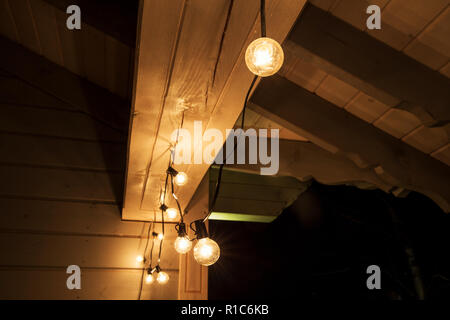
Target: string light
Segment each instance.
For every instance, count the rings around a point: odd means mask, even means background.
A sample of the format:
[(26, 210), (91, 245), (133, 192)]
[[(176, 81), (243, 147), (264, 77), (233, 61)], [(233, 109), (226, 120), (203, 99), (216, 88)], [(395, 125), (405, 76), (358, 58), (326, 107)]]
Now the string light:
[(245, 54), (245, 61), (248, 68), (252, 73), (258, 76), (265, 77), (270, 76), (278, 72), (282, 65), (284, 60), (284, 53), (279, 43), (273, 39), (266, 37), (265, 7), (265, 0), (261, 0), (260, 3), (261, 27), (261, 37), (253, 41), (248, 47)]
[(213, 240), (209, 238), (204, 221), (202, 220), (197, 220), (192, 223), (196, 226), (194, 230), (191, 223), (191, 227), (194, 231), (197, 237), (198, 241), (194, 248), (194, 257), (196, 261), (200, 264), (205, 266), (209, 266), (215, 263), (219, 259), (220, 255), (220, 249), (217, 243)]
[(142, 255), (138, 255), (136, 258), (136, 260), (139, 264), (140, 263), (144, 261), (144, 257)]
[(167, 216), (168, 218), (173, 220), (174, 219), (178, 216), (178, 213), (176, 209), (174, 208), (169, 208), (166, 210)]
[(154, 278), (152, 274), (150, 273), (149, 275), (148, 273), (145, 279), (145, 282), (148, 284), (150, 284), (154, 282)]
[(179, 185), (177, 186), (182, 186), (186, 184), (188, 180), (187, 174), (183, 172), (180, 172), (176, 175), (175, 180), (175, 184)]
[(170, 279), (168, 274), (166, 272), (160, 271), (162, 272), (158, 272), (157, 281), (160, 284), (166, 284), (169, 280)]
[(176, 251), (181, 254), (184, 254), (190, 251), (192, 247), (192, 243), (190, 239), (188, 237), (186, 232), (186, 228), (185, 223), (181, 222), (175, 226), (176, 229), (178, 233), (178, 236), (175, 241), (174, 246)]
[(247, 66), (250, 71), (256, 75), (263, 77), (270, 76), (278, 72), (282, 65), (284, 60), (284, 54), (280, 44), (276, 41), (270, 38), (266, 37), (262, 37), (255, 40), (249, 45), (246, 51), (245, 56), (245, 61)]

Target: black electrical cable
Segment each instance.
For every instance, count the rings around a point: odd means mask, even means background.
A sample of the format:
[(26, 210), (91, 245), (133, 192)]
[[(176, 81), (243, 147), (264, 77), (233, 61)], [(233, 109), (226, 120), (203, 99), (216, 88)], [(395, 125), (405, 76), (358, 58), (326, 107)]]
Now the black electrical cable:
[[(238, 143), (236, 143), (232, 152), (227, 156), (225, 158), (219, 168), (218, 178), (216, 183), (214, 195), (212, 200), (211, 203), (210, 209), (208, 213), (203, 220), (205, 222), (210, 216), (216, 204), (220, 188), (223, 171), (223, 168), (226, 163), (227, 158), (228, 159), (229, 155), (233, 154), (233, 156), (237, 148)], [(241, 124), (241, 129), (244, 130), (245, 117), (245, 113), (249, 98), (251, 92), (259, 76), (255, 75), (247, 92), (245, 99), (242, 113)]]
[(260, 6), (261, 24), (261, 37), (266, 37), (266, 26), (265, 9), (265, 0), (261, 0), (260, 2)]
[[(141, 275), (140, 280), (141, 278), (139, 292), (138, 296), (138, 300), (142, 299), (141, 298), (142, 290), (143, 286), (143, 282), (144, 274), (146, 269), (145, 262), (145, 256), (148, 246), (150, 234), (153, 224), (153, 222), (150, 222), (149, 225), (147, 233), (146, 245), (145, 245), (143, 257), (144, 259), (144, 266), (143, 266)], [(150, 268), (151, 266), (151, 261), (150, 263)], [(152, 249), (153, 251), (153, 247), (152, 245)]]
[[(223, 171), (223, 168), (229, 156), (226, 156), (219, 168), (218, 178), (216, 183), (214, 195), (211, 204), (210, 209), (208, 213), (203, 220), (205, 222), (210, 216), (213, 210), (217, 200), (220, 188)], [(265, 0), (261, 0), (260, 3), (261, 27), (261, 37), (266, 37), (266, 29), (265, 6)], [(243, 110), (242, 112), (241, 129), (244, 130), (245, 116), (246, 107), (248, 102), (249, 96), (251, 92), (258, 77), (255, 75), (250, 86), (245, 98)], [(238, 144), (234, 144), (233, 155), (236, 150)]]
[[(160, 262), (160, 261), (163, 244), (165, 233), (164, 211), (162, 208), (161, 211), (161, 216), (162, 230), (162, 234), (163, 236), (160, 242), (159, 252), (158, 257), (158, 266)], [(169, 173), (167, 171), (166, 175), (164, 191), (163, 200), (163, 204), (165, 204), (165, 198), (167, 193), (167, 189)], [(170, 164), (170, 161), (169, 162)]]

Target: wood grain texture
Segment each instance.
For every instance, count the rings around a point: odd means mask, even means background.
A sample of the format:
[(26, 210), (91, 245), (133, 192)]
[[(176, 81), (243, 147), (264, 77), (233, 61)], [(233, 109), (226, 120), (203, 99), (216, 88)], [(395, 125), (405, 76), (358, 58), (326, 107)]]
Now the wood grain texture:
[[(15, 268), (12, 270), (8, 268), (0, 268), (0, 281), (3, 287), (8, 289), (8, 291), (0, 291), (0, 299), (64, 300), (133, 300), (138, 298), (139, 285), (141, 274), (141, 270), (115, 269), (81, 269), (81, 290), (69, 290), (66, 286), (66, 281), (69, 275), (66, 272), (66, 268)], [(178, 271), (167, 271), (171, 280), (167, 284), (163, 286), (155, 284), (151, 285), (144, 285), (141, 300), (167, 300), (176, 299), (178, 276)]]
[(334, 153), (342, 153), (362, 167), (373, 167), (381, 179), (387, 183), (423, 193), (431, 198), (445, 211), (449, 211), (450, 195), (447, 186), (447, 182), (450, 177), (450, 169), (444, 164), (434, 160), (428, 156), (396, 139), (376, 129), (366, 122), (350, 115), (345, 111), (340, 109), (283, 78), (275, 76), (262, 80), (251, 100), (257, 106), (254, 110), (273, 118), (288, 128), (307, 138), (314, 143)]
[[(173, 1), (168, 4), (156, 3), (149, 1), (144, 4), (140, 28), (141, 45), (138, 59), (136, 89), (130, 139), (127, 185), (123, 215), (125, 219), (142, 216), (151, 216), (152, 211), (159, 206), (159, 192), (164, 181), (164, 175), (169, 157), (170, 135), (180, 125), (182, 109), (185, 109), (184, 127), (192, 133), (194, 120), (202, 120), (204, 124), (203, 129), (214, 128), (223, 132), (234, 125), (242, 108), (242, 104), (246, 91), (252, 79), (243, 59), (246, 46), (258, 36), (259, 27), (256, 21), (248, 26), (248, 30), (237, 30), (242, 20), (229, 21), (229, 26), (235, 28), (233, 33), (226, 31), (223, 43), (223, 51), (219, 54), (220, 43), (229, 7), (229, 1), (212, 2), (207, 1), (180, 3)], [(268, 25), (278, 25), (276, 29), (270, 29), (271, 36), (281, 42), (286, 36), (306, 1), (299, 0), (285, 1), (268, 1), (267, 8)], [(179, 188), (178, 195), (183, 207), (187, 204), (204, 174), (208, 170), (209, 164), (191, 166), (179, 165), (176, 169), (187, 172), (190, 179), (189, 188)], [(217, 80), (218, 92), (210, 95), (211, 83)], [(250, 2), (243, 2), (239, 5), (254, 7), (255, 18), (257, 13), (257, 6)], [(239, 11), (231, 9), (231, 19), (237, 19)], [(225, 43), (233, 43), (235, 36), (244, 42), (237, 41), (231, 48)], [(217, 77), (228, 77), (214, 80), (214, 71)], [(164, 18), (164, 24), (159, 23)], [(246, 9), (249, 13), (253, 9)]]
[(395, 106), (401, 101), (406, 101), (402, 108), (416, 115), (426, 125), (438, 124), (442, 125), (450, 120), (449, 102), (450, 98), (450, 80), (441, 74), (437, 73), (414, 60), (327, 13), (320, 9), (310, 5), (305, 10), (290, 34), (289, 43), (286, 47), (296, 55), (340, 79), (389, 106)]
[(82, 169), (105, 171), (120, 171), (124, 172), (125, 168), (126, 157), (125, 144), (119, 143), (101, 143), (97, 141), (75, 140), (45, 136), (40, 136), (24, 134), (12, 134), (0, 133), (0, 151), (3, 154), (0, 163), (32, 165), (48, 167)]
[(123, 134), (101, 123), (95, 123), (88, 115), (78, 112), (71, 112), (60, 110), (18, 106), (19, 105), (0, 105), (0, 109), (6, 115), (0, 118), (0, 130), (9, 132), (33, 134), (46, 135), (69, 138), (93, 140), (120, 141), (126, 140)]
[(2, 50), (0, 52), (0, 68), (22, 79), (27, 83), (40, 90), (59, 99), (80, 111), (88, 114), (94, 118), (111, 126), (125, 133), (128, 128), (128, 113), (126, 101), (102, 88), (87, 81), (35, 54), (6, 39), (1, 39)]

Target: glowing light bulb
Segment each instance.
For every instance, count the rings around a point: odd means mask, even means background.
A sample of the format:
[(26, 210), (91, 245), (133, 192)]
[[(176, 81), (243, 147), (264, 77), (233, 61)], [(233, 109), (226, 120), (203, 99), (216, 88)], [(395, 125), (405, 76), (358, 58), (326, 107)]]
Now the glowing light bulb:
[(175, 176), (174, 180), (176, 185), (177, 184), (179, 186), (185, 185), (187, 182), (188, 178), (185, 172), (180, 172)]
[(167, 217), (170, 219), (175, 219), (177, 217), (178, 213), (179, 212), (175, 209), (173, 208), (169, 208), (165, 211), (167, 212)]
[(263, 37), (255, 40), (249, 45), (246, 51), (245, 58), (246, 64), (250, 71), (256, 75), (263, 77), (271, 76), (277, 72), (281, 67), (283, 63), (284, 58), (284, 54), (282, 49), (279, 43), (271, 38)]
[(143, 256), (140, 255), (136, 257), (136, 261), (139, 263), (143, 262), (144, 260)]
[(197, 262), (202, 265), (207, 266), (214, 264), (219, 258), (220, 254), (220, 249), (216, 242), (209, 238), (201, 238), (198, 242), (194, 248), (194, 257)]
[(190, 251), (192, 247), (192, 243), (187, 236), (182, 236), (184, 237), (178, 236), (176, 239), (174, 244), (175, 248), (176, 251), (181, 254), (184, 254)]
[(166, 284), (169, 280), (169, 275), (167, 273), (163, 272), (159, 272), (157, 278), (157, 282), (160, 284)]
[(148, 284), (150, 284), (154, 282), (154, 278), (152, 274), (148, 274), (145, 279), (145, 282)]
[(164, 235), (161, 233), (160, 232), (157, 236), (157, 237), (159, 240), (163, 240), (164, 239)]

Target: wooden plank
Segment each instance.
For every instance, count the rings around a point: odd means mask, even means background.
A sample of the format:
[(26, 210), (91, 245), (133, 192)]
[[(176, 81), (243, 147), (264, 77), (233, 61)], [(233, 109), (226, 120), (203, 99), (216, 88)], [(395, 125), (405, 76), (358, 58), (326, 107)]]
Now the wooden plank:
[(16, 27), (19, 35), (20, 43), (27, 48), (39, 54), (43, 54), (42, 53), (39, 36), (37, 32), (36, 25), (29, 2), (29, 0), (16, 0), (8, 2), (11, 9), (12, 14), (14, 18)]
[(332, 76), (328, 75), (321, 83), (315, 91), (315, 93), (323, 98), (328, 101), (339, 107), (344, 107), (358, 92), (358, 90), (345, 82), (338, 79)]
[(110, 1), (70, 0), (43, 0), (58, 9), (58, 11), (65, 13), (67, 7), (74, 4), (78, 4), (82, 10), (82, 25), (88, 24), (107, 35), (111, 36), (130, 47), (134, 47), (136, 42), (136, 24), (139, 1)]
[[(346, 0), (344, 1), (335, 1), (334, 5), (330, 8), (330, 12), (337, 17), (345, 22), (350, 24), (354, 27), (360, 30), (366, 29), (366, 21), (368, 16), (366, 12), (367, 7), (371, 5), (377, 5), (382, 8), (391, 0)], [(385, 28), (385, 24), (384, 11), (382, 20), (383, 26), (382, 28)]]
[(388, 106), (373, 98), (367, 95), (360, 91), (357, 96), (353, 99), (345, 106), (345, 110), (362, 119), (370, 123), (374, 122), (376, 120), (385, 113), (389, 108)]
[[(123, 219), (139, 219), (140, 204), (146, 177), (146, 171), (151, 161), (149, 154), (153, 148), (161, 110), (160, 108), (167, 84), (167, 73), (170, 67), (180, 21), (184, 6), (184, 1), (171, 1), (167, 2), (155, 1), (146, 1), (141, 3), (138, 26), (138, 40), (139, 46), (136, 55), (136, 69), (132, 108), (131, 112), (132, 116), (130, 126), (127, 168), (127, 183), (125, 189)], [(126, 210), (136, 212), (132, 215), (128, 215)], [(147, 214), (149, 218), (153, 216), (153, 211)], [(148, 108), (148, 106), (158, 106), (158, 108)]]
[(33, 16), (34, 17), (38, 35), (41, 45), (42, 53), (46, 58), (55, 63), (62, 66), (64, 65), (64, 60), (63, 60), (58, 30), (54, 8), (43, 1), (39, 0), (31, 0), (30, 4)]
[(219, 196), (216, 206), (214, 211), (219, 212), (237, 213), (258, 215), (269, 216), (278, 216), (287, 205), (287, 202), (279, 201), (269, 201), (253, 200), (244, 198), (245, 196), (241, 198), (232, 198)]
[[(146, 185), (142, 205), (143, 210), (153, 210), (159, 202), (159, 193), (153, 186), (160, 183), (164, 178), (170, 153), (168, 149), (168, 142), (173, 131), (179, 127), (181, 120), (180, 107), (179, 102), (183, 100), (190, 114), (185, 126), (189, 128), (189, 122), (194, 119), (206, 119), (204, 113), (205, 94), (208, 90), (212, 70), (215, 61), (212, 59), (216, 53), (219, 46), (221, 33), (222, 33), (228, 7), (230, 1), (223, 0), (211, 2), (212, 1), (201, 1), (193, 2), (185, 6), (181, 23), (172, 65), (169, 75), (169, 80), (166, 95), (161, 104), (161, 117), (156, 133), (156, 138), (152, 152), (151, 165), (148, 169)], [(184, 169), (179, 166), (180, 171)], [(205, 28), (206, 24), (210, 27)]]
[[(219, 59), (232, 59), (226, 63), (231, 69), (223, 69), (228, 76), (212, 109), (208, 110), (210, 96), (209, 91), (215, 68), (226, 16), (229, 10), (229, 1), (214, 2), (202, 1), (189, 4), (185, 10), (175, 2), (170, 2), (172, 14), (168, 15), (168, 4), (144, 2), (140, 41), (136, 96), (129, 152), (130, 156), (127, 181), (133, 181), (140, 185), (127, 185), (123, 215), (125, 219), (147, 214), (159, 206), (159, 192), (167, 164), (170, 135), (180, 125), (182, 107), (190, 109), (185, 113), (184, 128), (192, 131), (194, 120), (203, 120), (207, 125), (203, 129), (214, 128), (223, 132), (234, 125), (240, 113), (247, 88), (252, 80), (252, 76), (248, 71), (243, 58), (248, 43), (258, 36), (259, 28), (257, 23), (251, 25), (244, 42), (238, 48), (233, 45), (234, 51), (226, 55), (222, 52)], [(270, 36), (281, 42), (287, 34), (306, 1), (300, 0), (281, 1), (275, 0), (267, 2), (267, 26), (277, 25), (276, 29), (269, 29)], [(187, 204), (210, 164), (203, 164), (194, 166), (178, 166), (179, 171), (186, 171), (190, 179), (189, 188), (182, 188), (178, 191), (180, 200), (183, 207)], [(172, 46), (177, 38), (177, 31), (182, 24), (176, 48)], [(164, 26), (158, 21), (165, 19)], [(210, 29), (205, 29), (203, 25), (209, 25)], [(174, 19), (174, 13), (180, 20)], [(198, 51), (200, 47), (208, 49)], [(155, 61), (161, 62), (155, 67)], [(161, 34), (168, 35), (162, 39)], [(242, 20), (234, 23), (242, 24)], [(173, 57), (173, 62), (167, 57)], [(150, 155), (147, 150), (153, 150)]]
[(64, 64), (67, 69), (76, 74), (82, 76), (84, 75), (83, 70), (83, 63), (81, 57), (82, 52), (81, 39), (81, 33), (76, 30), (69, 30), (66, 25), (68, 15), (63, 11), (58, 10), (54, 10), (56, 18), (58, 35), (61, 43), (61, 48)]
[(122, 133), (103, 124), (92, 120), (88, 115), (77, 112), (70, 112), (61, 110), (25, 107), (14, 105), (0, 105), (0, 110), (5, 115), (0, 118), (0, 130), (9, 132), (33, 134), (48, 135), (60, 137), (71, 138), (94, 140), (117, 141), (124, 141), (125, 137)]
[(131, 61), (131, 48), (120, 42), (110, 36), (106, 35), (105, 38), (105, 67), (106, 87), (112, 92), (125, 99), (129, 97), (130, 93), (130, 80), (132, 72), (130, 63)]
[[(271, 186), (291, 190), (297, 190), (298, 193), (292, 193), (293, 196), (302, 192), (308, 187), (308, 183), (312, 178), (323, 184), (334, 185), (354, 185), (361, 188), (378, 188), (387, 192), (392, 189), (394, 185), (387, 183), (378, 177), (376, 173), (370, 168), (362, 168), (358, 166), (344, 155), (339, 153), (332, 153), (325, 150), (312, 143), (295, 141), (280, 140), (279, 151), (280, 149), (279, 166), (279, 170), (277, 176), (260, 176), (260, 170), (262, 166), (260, 164), (250, 165), (226, 165), (222, 180), (224, 185), (230, 184), (237, 185), (242, 182), (253, 183), (263, 186)], [(217, 170), (211, 170), (211, 175), (217, 175)], [(296, 199), (290, 198), (286, 198), (287, 202)], [(239, 170), (235, 172), (229, 170)], [(210, 183), (215, 185), (215, 181)]]
[[(402, 50), (449, 4), (448, 0), (438, 0), (426, 2), (419, 0), (412, 0), (408, 1), (400, 0), (390, 0), (388, 4), (383, 8), (382, 17), (382, 26), (380, 30), (368, 30), (367, 32), (376, 38), (386, 43), (397, 50)], [(366, 18), (364, 16), (364, 25)], [(369, 4), (377, 4), (371, 2)]]
[(450, 7), (447, 0), (447, 8), (412, 42), (405, 48), (404, 52), (415, 59), (435, 70), (436, 70), (446, 64), (450, 55), (450, 45), (448, 40), (450, 36)]
[(99, 120), (123, 132), (127, 132), (128, 126), (128, 114), (126, 101), (112, 94), (107, 90), (81, 79), (65, 69), (50, 62), (44, 58), (30, 52), (6, 39), (0, 39), (0, 43), (2, 48), (0, 52), (0, 68), (14, 75), (35, 87), (40, 89), (45, 92), (56, 97)]
[[(2, 289), (0, 292), (0, 299), (63, 300), (69, 299), (72, 300), (96, 300), (100, 299), (105, 300), (134, 300), (138, 298), (138, 293), (141, 274), (141, 270), (103, 269), (81, 269), (81, 290), (71, 290), (67, 289), (66, 282), (69, 275), (66, 272), (66, 268), (0, 268), (0, 281), (2, 284)], [(141, 300), (155, 300), (159, 299), (166, 300), (176, 299), (177, 295), (178, 271), (167, 271), (171, 280), (165, 285), (159, 285), (155, 284), (149, 285), (144, 284)]]
[(34, 198), (69, 200), (92, 201), (92, 202), (99, 201), (113, 203), (120, 202), (123, 182), (122, 173), (103, 172), (78, 171), (33, 167), (5, 166), (0, 166), (0, 177), (3, 182), (0, 186), (0, 195), (16, 196)]
[(1, 163), (20, 164), (33, 165), (51, 167), (73, 168), (97, 170), (107, 170), (124, 171), (126, 159), (126, 147), (124, 144), (108, 143), (100, 143), (96, 141), (88, 141), (60, 139), (42, 136), (38, 136), (0, 133), (0, 150), (2, 153)]
[[(145, 238), (148, 226), (148, 223), (128, 221), (122, 221), (120, 217), (120, 206), (113, 204), (85, 203), (28, 199), (0, 198), (0, 209), (2, 213), (0, 216), (1, 231), (8, 232), (18, 231), (36, 233), (74, 234), (87, 236), (93, 235), (124, 237)], [(168, 226), (168, 232), (174, 233), (173, 226)]]
[[(100, 299), (105, 300), (134, 300), (138, 298), (139, 285), (141, 274), (141, 270), (89, 269), (81, 269), (81, 290), (68, 290), (66, 286), (66, 281), (69, 275), (66, 272), (66, 268), (17, 268), (13, 270), (0, 268), (0, 281), (2, 284), (2, 289), (0, 295), (0, 299), (21, 299), (64, 300), (68, 299), (73, 300), (96, 300)], [(144, 284), (141, 300), (155, 300), (159, 299), (166, 300), (176, 299), (177, 293), (178, 271), (167, 271), (171, 280), (165, 285), (148, 285)]]
[(347, 112), (340, 109), (283, 78), (278, 76), (273, 76), (263, 80), (255, 91), (251, 100), (254, 104), (253, 109), (266, 116), (271, 117), (284, 126), (335, 153), (339, 152), (344, 154), (361, 166), (368, 167), (372, 166), (381, 179), (390, 184), (397, 185), (406, 189), (413, 190), (423, 193), (432, 199), (447, 213), (450, 209), (450, 191), (446, 186), (450, 178), (450, 168), (387, 134), (378, 130), (366, 122), (352, 116)]
[(19, 37), (13, 16), (12, 15), (8, 0), (0, 0), (0, 33), (11, 40), (19, 42)]
[(450, 121), (450, 110), (449, 106), (450, 96), (450, 80), (442, 75), (431, 70), (414, 60), (334, 17), (320, 9), (310, 5), (305, 10), (290, 34), (288, 49), (292, 51), (298, 56), (389, 106), (396, 106), (400, 100), (405, 102), (402, 107), (408, 111), (417, 115), (425, 125), (438, 124), (443, 124)]
[[(131, 268), (138, 269), (142, 267), (142, 263), (136, 260), (137, 255), (142, 255), (145, 245), (145, 239), (121, 237), (83, 236), (51, 234), (9, 233), (1, 232), (0, 237), (0, 247), (3, 253), (0, 259), (0, 266), (26, 266), (57, 267), (75, 264), (81, 267), (114, 268)], [(166, 235), (163, 245), (160, 264), (162, 268), (177, 270), (178, 266), (178, 254), (173, 247), (175, 236), (171, 239)], [(155, 245), (153, 264), (156, 263), (160, 240)]]
[[(299, 188), (285, 188), (277, 187), (269, 185), (245, 184), (241, 184), (223, 183), (220, 190), (219, 198), (225, 198), (222, 200), (226, 201), (228, 199), (240, 199), (260, 201), (278, 202), (282, 202), (289, 203), (294, 198), (298, 195)], [(214, 194), (215, 182), (210, 184), (210, 194)], [(215, 210), (218, 211), (219, 209)]]
[(420, 120), (415, 116), (409, 112), (393, 108), (385, 113), (373, 123), (377, 128), (381, 129), (386, 132), (397, 138), (401, 138), (420, 126)]
[(86, 24), (84, 24), (81, 30), (81, 46), (82, 50), (80, 58), (83, 60), (83, 75), (92, 82), (102, 87), (106, 87), (105, 74), (105, 35), (96, 29)]
[(431, 154), (431, 156), (437, 159), (450, 166), (450, 144), (447, 144), (447, 145), (437, 150)]
[(418, 149), (427, 154), (431, 153), (437, 150), (443, 146), (448, 144), (449, 138), (447, 131), (443, 128), (430, 128), (421, 126), (410, 133), (406, 136), (402, 138), (402, 140)]
[[(248, 175), (247, 173), (243, 172), (228, 170), (227, 171), (228, 165), (227, 165), (222, 176), (222, 183), (235, 185), (240, 184), (248, 185), (249, 184), (254, 184), (264, 186), (268, 186), (280, 188), (296, 189), (300, 189), (303, 187), (302, 183), (291, 177), (279, 176), (274, 176), (262, 175), (258, 174)], [(218, 166), (213, 166), (210, 171), (210, 182), (213, 186), (216, 183), (218, 174)], [(240, 164), (235, 166), (230, 166), (234, 168), (239, 168)]]
[(0, 76), (0, 104), (16, 104), (28, 106), (46, 107), (67, 110), (78, 110), (73, 106), (59, 99), (46, 93), (39, 89), (28, 84), (14, 76)]

